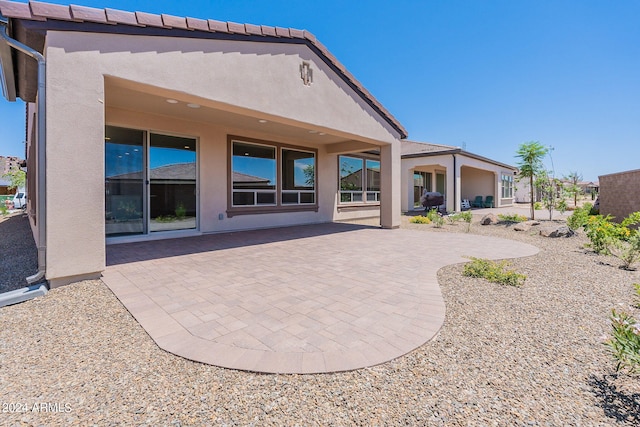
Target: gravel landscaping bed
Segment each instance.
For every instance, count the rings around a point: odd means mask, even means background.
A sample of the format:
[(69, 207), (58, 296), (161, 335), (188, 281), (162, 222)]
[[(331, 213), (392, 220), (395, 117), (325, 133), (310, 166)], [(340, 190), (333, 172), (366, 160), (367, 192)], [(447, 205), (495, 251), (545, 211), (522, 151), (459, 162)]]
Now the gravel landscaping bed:
[[(512, 261), (512, 268), (529, 276), (522, 288), (507, 287), (461, 276), (462, 265), (444, 267), (438, 275), (447, 308), (445, 324), (435, 339), (405, 356), (378, 366), (345, 373), (312, 375), (269, 375), (234, 371), (191, 362), (160, 350), (101, 281), (87, 281), (52, 290), (47, 296), (0, 310), (0, 403), (26, 405), (28, 412), (0, 412), (0, 425), (272, 425), (585, 425), (640, 425), (640, 377), (612, 373), (614, 365), (602, 341), (610, 329), (608, 317), (612, 307), (629, 307), (633, 300), (632, 282), (640, 282), (640, 272), (619, 270), (615, 259), (590, 253), (582, 247), (587, 242), (583, 235), (559, 239), (544, 238), (532, 232), (516, 232), (505, 226), (474, 226), (470, 232), (520, 240), (540, 247), (539, 255)], [(424, 234), (427, 246), (429, 233), (442, 232), (429, 225), (409, 224), (405, 216), (403, 226)], [(32, 412), (33, 404), (48, 403), (59, 412)], [(446, 225), (444, 231), (463, 232), (465, 225)]]
[(4, 217), (0, 216), (0, 253), (2, 257), (0, 264), (0, 293), (6, 292), (28, 286), (25, 278), (37, 272), (37, 251), (29, 223), (28, 217), (23, 212), (16, 212)]

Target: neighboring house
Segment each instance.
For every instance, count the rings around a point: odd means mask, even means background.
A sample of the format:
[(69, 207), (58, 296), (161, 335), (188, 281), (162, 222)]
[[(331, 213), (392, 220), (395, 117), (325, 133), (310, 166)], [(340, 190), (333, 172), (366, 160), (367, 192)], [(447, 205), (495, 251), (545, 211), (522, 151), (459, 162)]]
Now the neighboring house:
[(0, 156), (0, 177), (8, 173), (13, 170), (18, 170), (22, 164), (23, 160), (17, 157), (13, 156)]
[(409, 141), (404, 140), (402, 144), (402, 208), (405, 212), (419, 206), (419, 199), (423, 190), (436, 191), (442, 193), (445, 197), (445, 203), (447, 211), (460, 211), (461, 202), (465, 199), (472, 201), (478, 196), (482, 196), (483, 200), (488, 196), (492, 196), (494, 200), (494, 207), (501, 207), (513, 205), (514, 175), (517, 168), (465, 151), (458, 147)]
[[(161, 238), (379, 216), (382, 227), (395, 229), (400, 223), (400, 140), (407, 136), (403, 127), (310, 32), (286, 28), (33, 2), (28, 4), (0, 0), (0, 12), (8, 21), (8, 36), (28, 46), (24, 54), (17, 42), (0, 39), (1, 76), (6, 99), (27, 101), (27, 144), (30, 200), (28, 207), (39, 252), (39, 267), (53, 286), (98, 276), (105, 267), (105, 244)], [(351, 179), (348, 198), (341, 188), (341, 163), (368, 172)], [(40, 52), (46, 59), (46, 77), (34, 59)], [(70, 189), (77, 189), (80, 182), (83, 188), (69, 208)]]
[(630, 214), (634, 212), (640, 211), (640, 191), (637, 190), (640, 188), (640, 169), (605, 175), (599, 176), (599, 210), (602, 215), (612, 215), (618, 223)]
[(11, 182), (5, 179), (0, 178), (0, 196), (5, 196), (12, 195), (15, 193), (15, 189), (11, 187)]

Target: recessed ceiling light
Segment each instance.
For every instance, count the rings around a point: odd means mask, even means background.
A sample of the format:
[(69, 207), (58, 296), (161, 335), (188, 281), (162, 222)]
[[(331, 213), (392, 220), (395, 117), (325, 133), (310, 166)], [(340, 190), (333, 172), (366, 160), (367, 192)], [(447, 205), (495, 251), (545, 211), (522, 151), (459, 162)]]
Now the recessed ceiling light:
[(309, 130), (308, 132), (312, 134), (315, 134), (319, 132), (315, 130), (314, 130)]
[(166, 102), (172, 104), (177, 104), (178, 102), (177, 100), (173, 99), (166, 99)]
[(185, 145), (184, 147), (185, 149), (189, 149), (191, 147), (189, 145)]
[(259, 121), (258, 119), (259, 123), (267, 123), (268, 121), (264, 119), (259, 119)]
[(186, 105), (189, 106), (187, 107), (193, 108), (195, 109), (200, 108), (200, 104), (190, 103)]

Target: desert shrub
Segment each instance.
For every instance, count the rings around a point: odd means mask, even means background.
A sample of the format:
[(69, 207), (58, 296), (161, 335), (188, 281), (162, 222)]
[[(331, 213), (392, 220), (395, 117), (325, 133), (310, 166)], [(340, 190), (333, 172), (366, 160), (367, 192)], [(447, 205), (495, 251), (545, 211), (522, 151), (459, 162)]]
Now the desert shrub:
[(610, 254), (608, 247), (613, 239), (615, 239), (618, 233), (618, 229), (617, 225), (611, 222), (611, 216), (593, 215), (588, 218), (586, 224), (584, 225), (587, 235), (590, 240), (590, 246), (596, 253), (605, 254)]
[(563, 214), (568, 210), (568, 206), (565, 199), (560, 199), (556, 204), (555, 208), (562, 214)]
[(518, 223), (523, 222), (528, 220), (529, 219), (525, 216), (517, 214), (500, 214), (499, 213), (498, 218), (500, 222), (511, 223)]
[(433, 223), (434, 227), (439, 228), (441, 228), (444, 224), (445, 220), (444, 219), (439, 213), (436, 209), (431, 209), (427, 214), (427, 218)]
[(635, 296), (635, 306), (636, 308), (640, 308), (640, 284), (636, 283), (633, 284), (635, 291), (636, 295)]
[(460, 212), (452, 214), (447, 216), (447, 218), (451, 224), (452, 224), (458, 221), (463, 221), (467, 223), (466, 231), (467, 233), (470, 229), (471, 224), (473, 217), (472, 213), (469, 211), (463, 211), (465, 212)]
[(543, 208), (543, 206), (541, 202), (535, 202), (534, 205), (534, 209), (537, 210), (542, 210)]
[(612, 329), (612, 337), (605, 342), (617, 363), (616, 366), (616, 371), (626, 369), (631, 373), (640, 373), (640, 323), (630, 315), (624, 312), (617, 312), (614, 308), (610, 317)]
[(428, 217), (419, 215), (418, 216), (414, 216), (408, 220), (412, 223), (419, 224), (429, 224), (432, 222)]
[(0, 203), (0, 215), (3, 216), (7, 215), (8, 211), (8, 208), (2, 203)]
[(607, 246), (609, 253), (619, 259), (623, 263), (620, 267), (627, 270), (631, 269), (632, 265), (640, 258), (640, 234), (635, 230), (630, 231), (631, 235), (628, 239), (614, 238), (610, 239)]
[(510, 264), (506, 261), (497, 262), (485, 259), (471, 257), (471, 262), (465, 264), (462, 275), (470, 277), (483, 278), (492, 282), (505, 285), (516, 286), (522, 286), (527, 277), (512, 270), (508, 270), (507, 267)]
[(585, 226), (589, 217), (592, 206), (590, 203), (585, 203), (583, 207), (575, 208), (571, 216), (567, 217), (567, 226), (573, 230), (577, 230), (582, 227)]

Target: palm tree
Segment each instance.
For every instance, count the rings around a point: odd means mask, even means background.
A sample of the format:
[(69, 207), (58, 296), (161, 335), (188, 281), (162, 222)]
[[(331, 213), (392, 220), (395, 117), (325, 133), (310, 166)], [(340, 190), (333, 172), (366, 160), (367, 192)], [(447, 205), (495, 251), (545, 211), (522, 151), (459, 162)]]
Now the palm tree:
[(534, 184), (535, 176), (545, 169), (542, 160), (549, 150), (537, 141), (529, 141), (531, 142), (521, 143), (515, 155), (519, 158), (518, 166), (520, 171), (518, 180), (528, 178), (530, 187), (531, 197), (530, 206), (531, 218), (533, 221), (535, 214), (535, 210), (534, 206), (535, 200), (534, 194), (535, 194)]

